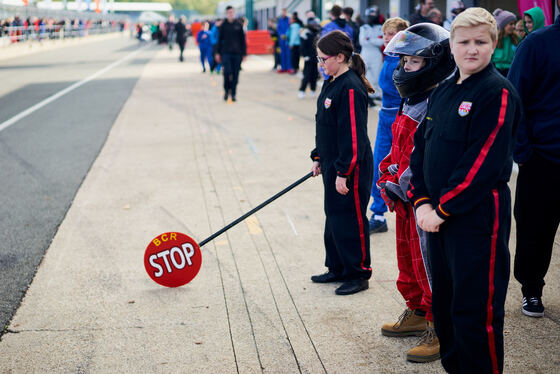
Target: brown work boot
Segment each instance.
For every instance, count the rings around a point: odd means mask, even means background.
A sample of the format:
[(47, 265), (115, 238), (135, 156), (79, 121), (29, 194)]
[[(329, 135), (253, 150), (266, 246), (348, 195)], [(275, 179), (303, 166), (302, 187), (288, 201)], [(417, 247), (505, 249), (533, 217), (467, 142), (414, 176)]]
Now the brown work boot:
[(396, 323), (392, 324), (393, 323), (384, 324), (381, 329), (382, 335), (387, 336), (394, 337), (417, 336), (421, 336), (426, 329), (426, 320), (424, 316), (417, 315), (411, 310), (407, 308), (401, 315)]
[(440, 359), (440, 346), (439, 341), (435, 333), (433, 322), (428, 322), (427, 327), (425, 331), (422, 335), (416, 347), (412, 348), (407, 354), (407, 360), (411, 362), (422, 363), (434, 361)]

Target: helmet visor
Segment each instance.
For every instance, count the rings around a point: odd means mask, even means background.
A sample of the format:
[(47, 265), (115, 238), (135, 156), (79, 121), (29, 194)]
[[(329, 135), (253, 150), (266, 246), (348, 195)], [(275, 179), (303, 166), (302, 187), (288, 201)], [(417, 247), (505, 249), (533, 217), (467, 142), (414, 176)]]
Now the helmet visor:
[(412, 56), (433, 57), (432, 52), (433, 46), (439, 42), (449, 38), (449, 34), (445, 29), (441, 28), (442, 31), (436, 30), (439, 34), (435, 36), (437, 40), (433, 40), (429, 39), (407, 30), (400, 31), (394, 36), (385, 49), (384, 53), (391, 56), (406, 55)]

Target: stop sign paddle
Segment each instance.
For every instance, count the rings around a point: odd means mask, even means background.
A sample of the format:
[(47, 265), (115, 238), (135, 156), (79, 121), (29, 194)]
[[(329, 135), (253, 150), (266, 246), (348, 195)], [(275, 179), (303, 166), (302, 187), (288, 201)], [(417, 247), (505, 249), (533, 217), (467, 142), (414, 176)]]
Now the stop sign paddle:
[(176, 232), (168, 232), (158, 236), (151, 241), (146, 249), (144, 259), (145, 269), (152, 280), (161, 285), (168, 287), (178, 287), (189, 283), (198, 273), (200, 269), (202, 260), (201, 252), (197, 243), (191, 238), (184, 234)]
[(178, 287), (188, 283), (197, 275), (200, 269), (202, 260), (200, 248), (210, 241), (256, 212), (306, 180), (312, 176), (314, 172), (310, 172), (304, 176), (261, 204), (202, 241), (198, 244), (191, 238), (184, 234), (176, 232), (167, 232), (156, 237), (151, 241), (146, 249), (144, 259), (145, 269), (152, 280), (161, 285), (168, 287)]

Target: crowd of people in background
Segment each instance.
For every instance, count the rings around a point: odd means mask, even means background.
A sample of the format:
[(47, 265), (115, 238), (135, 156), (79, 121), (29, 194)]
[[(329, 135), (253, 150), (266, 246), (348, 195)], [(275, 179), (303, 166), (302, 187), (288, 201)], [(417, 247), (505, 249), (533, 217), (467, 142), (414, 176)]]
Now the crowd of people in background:
[[(373, 107), (380, 104), (382, 90), (379, 84), (379, 78), (385, 57), (383, 53), (385, 43), (382, 28), (386, 18), (375, 5), (365, 10), (363, 19), (359, 14), (354, 15), (354, 8), (335, 5), (329, 10), (329, 18), (322, 21), (311, 11), (306, 11), (303, 21), (296, 11), (289, 15), (286, 9), (282, 9), (278, 17), (269, 19), (267, 27), (273, 44), (273, 71), (295, 75), (301, 78), (301, 84), (297, 93), (298, 98), (315, 97), (317, 85), (321, 83), (320, 75), (326, 79), (315, 62), (316, 54), (314, 43), (317, 38), (333, 30), (341, 30), (349, 36), (357, 53), (360, 53), (367, 67), (366, 76), (376, 92), (369, 94), (368, 100), (369, 106)], [(171, 49), (176, 43), (181, 51), (179, 61), (183, 60), (182, 53), (188, 36), (191, 35), (199, 48), (202, 72), (220, 73), (221, 65), (216, 62), (216, 55), (220, 28), (224, 19), (188, 22), (184, 16), (177, 20), (171, 14), (166, 22), (157, 22), (147, 25), (140, 23), (136, 24), (136, 37), (141, 41), (154, 40), (161, 44), (167, 44)], [(520, 18), (508, 10), (496, 9), (493, 14), (496, 19), (499, 31), (498, 44), (491, 61), (505, 77), (514, 58), (516, 48), (525, 35), (544, 26), (544, 14), (540, 8), (536, 7), (529, 10)], [(415, 12), (410, 15), (408, 21), (412, 25), (424, 22), (439, 25), (450, 31), (452, 21), (467, 7), (461, 0), (452, 1), (445, 18), (440, 10), (436, 8), (433, 0), (420, 0)], [(385, 227), (378, 212), (374, 212), (377, 220), (372, 223), (372, 230), (383, 232)], [(242, 16), (236, 18), (246, 32), (248, 25), (248, 20)]]
[[(375, 5), (365, 10), (365, 20), (359, 15), (353, 18), (354, 10), (350, 7), (342, 8), (335, 4), (329, 11), (329, 18), (321, 22), (312, 11), (306, 12), (305, 23), (300, 19), (297, 12), (288, 15), (285, 8), (279, 17), (268, 20), (268, 29), (274, 44), (274, 62), (273, 69), (279, 73), (297, 74), (300, 70), (300, 58), (303, 57), (304, 62), (313, 60), (312, 51), (306, 55), (301, 42), (311, 34), (322, 36), (333, 30), (342, 30), (350, 37), (357, 52), (361, 54), (367, 66), (367, 78), (377, 92), (369, 96), (369, 106), (376, 106), (375, 100), (381, 100), (378, 78), (384, 60), (383, 51), (384, 47), (382, 26), (386, 18)], [(544, 27), (544, 14), (540, 8), (536, 7), (529, 10), (521, 17), (516, 16), (513, 12), (496, 8), (493, 14), (498, 22), (499, 36), (498, 45), (492, 60), (500, 72), (506, 76), (517, 46), (522, 39), (531, 31)], [(451, 24), (456, 16), (466, 9), (465, 4), (461, 0), (452, 2), (446, 18), (439, 9), (435, 8), (434, 0), (421, 0), (417, 9), (409, 18), (410, 25), (424, 22), (436, 24), (450, 30)], [(308, 68), (302, 83), (304, 83), (298, 93), (298, 97), (305, 98), (305, 90), (310, 78), (314, 76), (312, 69)], [(310, 96), (316, 96), (312, 87)]]
[(224, 100), (234, 102), (236, 101), (236, 91), (239, 73), (242, 61), (247, 53), (246, 47), (245, 32), (247, 28), (247, 20), (243, 17), (236, 17), (234, 8), (229, 5), (226, 9), (226, 18), (222, 19), (188, 22), (183, 14), (176, 22), (174, 15), (169, 15), (167, 22), (158, 22), (147, 25), (140, 23), (135, 24), (136, 37), (141, 43), (150, 39), (160, 44), (167, 44), (171, 51), (176, 43), (179, 49), (179, 63), (184, 61), (184, 51), (188, 36), (192, 37), (198, 48), (199, 52), (202, 74), (209, 70), (211, 74), (224, 74)]
[(72, 19), (68, 18), (59, 19), (54, 17), (41, 17), (31, 16), (24, 19), (17, 15), (16, 16), (0, 20), (0, 38), (6, 38), (10, 40), (10, 43), (17, 43), (29, 40), (36, 40), (41, 41), (47, 39), (53, 39), (60, 38), (60, 34), (64, 32), (64, 37), (82, 37), (87, 35), (93, 30), (98, 31), (102, 30), (123, 31), (127, 28), (127, 21), (112, 21), (100, 19), (96, 20), (77, 18)]

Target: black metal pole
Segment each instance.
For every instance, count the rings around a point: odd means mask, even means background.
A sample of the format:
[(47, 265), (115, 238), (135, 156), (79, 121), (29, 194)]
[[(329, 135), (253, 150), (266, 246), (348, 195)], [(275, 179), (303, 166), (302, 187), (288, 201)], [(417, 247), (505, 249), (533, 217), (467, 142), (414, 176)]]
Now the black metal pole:
[(309, 172), (309, 173), (281, 191), (258, 206), (237, 219), (199, 243), (199, 247), (201, 247), (218, 236), (220, 235), (259, 210), (270, 203), (297, 186), (302, 183), (313, 175), (313, 172)]

